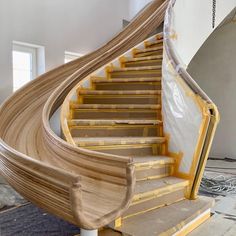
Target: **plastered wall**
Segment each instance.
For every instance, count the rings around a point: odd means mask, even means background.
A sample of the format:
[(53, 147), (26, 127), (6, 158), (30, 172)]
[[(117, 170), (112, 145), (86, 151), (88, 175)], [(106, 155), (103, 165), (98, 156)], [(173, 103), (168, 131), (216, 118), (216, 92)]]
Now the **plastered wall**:
[(0, 3), (0, 93), (0, 103), (8, 96), (12, 93), (12, 62), (11, 53), (13, 40), (40, 45), (45, 47), (46, 71), (64, 63), (64, 51), (70, 51), (85, 54), (97, 48), (109, 40), (122, 29), (122, 19), (129, 19), (129, 0), (66, 0), (12, 0), (1, 0)]
[(129, 13), (129, 19), (131, 19), (146, 5), (150, 2), (152, 1), (150, 0), (129, 0), (129, 5), (130, 3), (129, 10), (130, 8)]
[(188, 71), (196, 81), (215, 103), (219, 110), (221, 118), (214, 140), (210, 156), (236, 158), (236, 125), (235, 121), (236, 113), (236, 43), (236, 22), (224, 25), (215, 31), (206, 41), (189, 64)]
[[(212, 8), (213, 0), (176, 0), (174, 7), (173, 33), (176, 33), (176, 39), (173, 43), (176, 50), (183, 63), (187, 66), (195, 54), (204, 42), (213, 31), (212, 24)], [(222, 21), (236, 6), (236, 0), (216, 0), (216, 11), (215, 26), (219, 25)]]

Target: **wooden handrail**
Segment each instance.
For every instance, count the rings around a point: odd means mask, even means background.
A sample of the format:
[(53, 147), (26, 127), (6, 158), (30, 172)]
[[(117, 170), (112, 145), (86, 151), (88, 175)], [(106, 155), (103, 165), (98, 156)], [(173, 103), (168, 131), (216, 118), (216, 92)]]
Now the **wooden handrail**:
[[(163, 20), (168, 1), (160, 0), (155, 0), (144, 9), (138, 17), (112, 40), (94, 52), (57, 68), (37, 78), (14, 93), (0, 108), (0, 172), (15, 189), (32, 202), (52, 213), (66, 220), (86, 229), (95, 229), (103, 226), (120, 216), (129, 206), (133, 193), (135, 181), (134, 174), (134, 168), (131, 162), (131, 158), (105, 154), (74, 147), (57, 136), (51, 129), (49, 122), (52, 115), (61, 104), (71, 88), (90, 73), (129, 49), (146, 38)], [(90, 203), (86, 196), (94, 185), (94, 192), (89, 197), (93, 199), (92, 203), (98, 201), (96, 205), (97, 209), (91, 213), (88, 207)], [(100, 206), (105, 196), (107, 200), (106, 211), (102, 212)], [(109, 191), (116, 192), (116, 198), (109, 196)], [(104, 197), (100, 192), (103, 185)]]

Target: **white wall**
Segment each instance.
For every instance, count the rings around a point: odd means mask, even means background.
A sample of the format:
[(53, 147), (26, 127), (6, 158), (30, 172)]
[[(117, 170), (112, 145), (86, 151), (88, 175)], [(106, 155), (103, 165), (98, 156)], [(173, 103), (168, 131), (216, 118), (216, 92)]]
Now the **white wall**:
[[(212, 26), (212, 0), (176, 0), (174, 8), (174, 12), (173, 29), (177, 34), (177, 39), (173, 41), (177, 53), (180, 57), (185, 65), (188, 65), (194, 55), (211, 33), (213, 31)], [(216, 27), (223, 20), (236, 5), (236, 0), (217, 0), (216, 9)]]
[(236, 23), (231, 23), (217, 29), (207, 40), (197, 53), (189, 65), (188, 71), (201, 87), (217, 105), (220, 113), (221, 119), (215, 136), (211, 153), (212, 156), (227, 157), (236, 158), (236, 124), (235, 120), (236, 114), (236, 91), (235, 93), (236, 85)]
[(129, 11), (129, 20), (131, 20), (142, 8), (150, 2), (152, 1), (150, 0), (129, 0), (130, 4)]
[(86, 54), (102, 45), (114, 36), (122, 27), (122, 20), (129, 18), (129, 1), (127, 0), (45, 0), (0, 0), (0, 36), (1, 34), (0, 44), (0, 103), (8, 96), (12, 93), (12, 62), (11, 53), (13, 40), (45, 46), (46, 66), (46, 71), (59, 65), (64, 63), (64, 50), (68, 51)]

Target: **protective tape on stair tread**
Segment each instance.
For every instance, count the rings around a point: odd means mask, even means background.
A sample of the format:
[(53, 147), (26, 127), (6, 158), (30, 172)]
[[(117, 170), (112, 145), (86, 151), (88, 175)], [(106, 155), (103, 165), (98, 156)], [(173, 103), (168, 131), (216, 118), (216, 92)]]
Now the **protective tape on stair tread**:
[(96, 121), (92, 121), (92, 119), (89, 123), (90, 126), (94, 126), (96, 123)]
[[(168, 166), (172, 164), (170, 163), (166, 164), (163, 162), (164, 163), (161, 163), (157, 162), (159, 163), (151, 162), (153, 163), (149, 163), (146, 165), (142, 163), (138, 164), (135, 164), (135, 166), (138, 171), (142, 170), (153, 169), (159, 169), (164, 168), (166, 167), (167, 169), (167, 166), (170, 167)], [(165, 167), (164, 164), (166, 165)]]
[(100, 140), (99, 143), (100, 147), (101, 146), (105, 145), (105, 141)]

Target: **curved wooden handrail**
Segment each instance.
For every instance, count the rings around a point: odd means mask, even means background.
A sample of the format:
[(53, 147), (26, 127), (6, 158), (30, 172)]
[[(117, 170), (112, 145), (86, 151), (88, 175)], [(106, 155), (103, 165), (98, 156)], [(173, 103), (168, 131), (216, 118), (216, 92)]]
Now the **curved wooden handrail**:
[[(53, 113), (61, 104), (67, 94), (76, 83), (98, 68), (126, 51), (144, 39), (162, 22), (168, 1), (160, 0), (155, 0), (144, 9), (138, 17), (127, 27), (111, 41), (99, 49), (75, 61), (59, 67), (41, 76), (23, 87), (9, 98), (0, 108), (0, 172), (15, 189), (32, 202), (52, 213), (85, 229), (95, 229), (105, 225), (121, 215), (129, 205), (132, 197), (135, 182), (134, 169), (131, 158), (105, 154), (74, 147), (55, 135), (50, 126), (49, 121)], [(102, 198), (109, 197), (109, 193), (100, 193), (100, 188), (93, 187), (100, 184), (103, 190), (110, 189), (116, 193), (115, 200), (108, 198), (105, 212), (99, 212), (99, 205), (103, 204)], [(87, 201), (84, 195), (89, 193), (92, 187), (97, 190), (92, 194), (87, 196), (98, 201), (96, 206), (98, 210), (88, 208), (91, 203)]]

